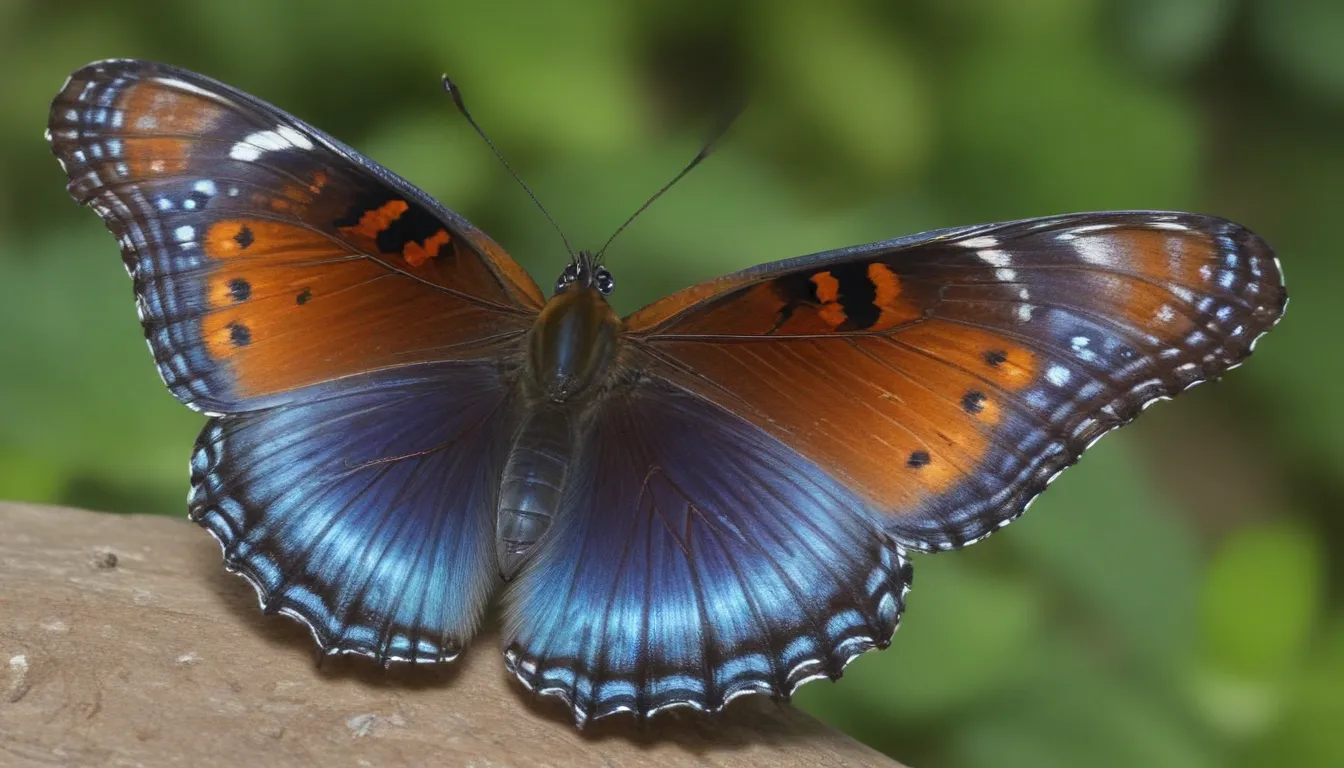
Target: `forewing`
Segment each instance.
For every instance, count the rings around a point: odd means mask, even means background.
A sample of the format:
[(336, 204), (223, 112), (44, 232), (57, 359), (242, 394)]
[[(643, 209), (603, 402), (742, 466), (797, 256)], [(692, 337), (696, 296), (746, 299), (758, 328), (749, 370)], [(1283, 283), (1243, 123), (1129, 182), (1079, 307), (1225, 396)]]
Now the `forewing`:
[(191, 517), (219, 540), (227, 567), (251, 581), (265, 611), (288, 614), (307, 624), (325, 653), (360, 653), (380, 660), (443, 661), (455, 657), (474, 631), (495, 582), (492, 510), (511, 427), (504, 384), (489, 364), (456, 362), (424, 364), (350, 377), (309, 392), (297, 404), (211, 419), (201, 434), (192, 461)]
[(192, 407), (214, 413), (241, 412), (287, 400), (295, 389), (361, 372), (427, 361), (484, 358), (524, 332), (544, 299), (529, 277), (489, 238), (400, 178), (314, 128), (261, 101), (201, 75), (150, 62), (115, 60), (94, 63), (74, 73), (52, 104), (48, 132), (51, 148), (68, 174), (71, 196), (96, 210), (119, 241), (127, 269), (133, 277), (140, 317), (160, 372), (175, 395)]
[(1102, 434), (1133, 419), (1146, 405), (1218, 376), (1241, 362), (1284, 311), (1286, 296), (1278, 263), (1266, 242), (1236, 224), (1206, 216), (1147, 211), (1071, 215), (943, 231), (759, 267), (674, 295), (627, 318), (628, 338), (642, 354), (641, 370), (740, 414), (804, 455), (886, 515), (887, 529), (906, 546), (927, 550), (953, 548), (979, 539), (1020, 515), (1032, 498)]
[(507, 599), (505, 654), (508, 667), (529, 689), (568, 701), (578, 723), (625, 710), (644, 716), (674, 705), (714, 712), (739, 695), (758, 692), (786, 698), (799, 684), (820, 677), (836, 677), (855, 655), (890, 643), (912, 575), (902, 551), (860, 499), (810, 461), (745, 420), (709, 402), (663, 383), (645, 383), (611, 396), (601, 408), (566, 487), (563, 507), (536, 559), (513, 584)]

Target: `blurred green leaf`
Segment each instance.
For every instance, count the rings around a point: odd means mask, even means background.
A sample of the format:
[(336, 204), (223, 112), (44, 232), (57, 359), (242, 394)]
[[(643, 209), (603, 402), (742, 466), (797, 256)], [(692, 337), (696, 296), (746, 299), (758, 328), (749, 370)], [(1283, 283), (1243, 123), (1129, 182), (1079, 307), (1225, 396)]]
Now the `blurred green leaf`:
[(973, 768), (1032, 768), (1086, 766), (1093, 768), (1144, 766), (1214, 767), (1225, 762), (1191, 725), (1186, 714), (1175, 702), (1143, 687), (1138, 678), (1126, 678), (1100, 668), (1094, 658), (1080, 653), (1071, 643), (1047, 641), (1040, 647), (1030, 670), (1037, 676), (1035, 684), (983, 708), (978, 716), (958, 726), (950, 739), (951, 755), (948, 764)]
[(1119, 0), (1114, 15), (1118, 18), (1115, 32), (1127, 52), (1147, 69), (1171, 72), (1184, 72), (1206, 61), (1213, 53), (1226, 34), (1233, 19), (1235, 0)]
[(12, 499), (32, 501), (45, 501), (55, 498), (60, 492), (64, 481), (63, 463), (34, 456), (29, 450), (0, 445), (0, 499)]
[(1344, 730), (1339, 725), (1344, 722), (1344, 687), (1339, 682), (1344, 679), (1344, 618), (1336, 616), (1314, 657), (1299, 674), (1293, 695), (1275, 730), (1246, 750), (1238, 764), (1251, 768), (1276, 768), (1280, 766), (1324, 766), (1344, 764)]
[(1249, 0), (1251, 22), (1250, 27), (1264, 55), (1283, 70), (1295, 83), (1305, 90), (1327, 98), (1337, 104), (1344, 102), (1344, 20), (1344, 4), (1333, 0)]
[(177, 486), (185, 493), (187, 457), (202, 419), (173, 401), (157, 376), (136, 318), (131, 286), (121, 266), (115, 242), (90, 215), (79, 224), (24, 249), (21, 261), (9, 243), (0, 242), (0, 327), (24, 330), (10, 334), (0, 353), (0, 402), (7, 404), (0, 425), (0, 444), (22, 445), (33, 458), (128, 481)]
[(797, 704), (826, 718), (841, 716), (840, 724), (859, 723), (859, 736), (871, 732), (874, 739), (894, 722), (922, 722), (939, 717), (988, 697), (1019, 679), (1019, 660), (1031, 643), (1038, 642), (1043, 620), (1040, 598), (1025, 581), (973, 571), (949, 558), (918, 557), (916, 587), (910, 594), (902, 625), (889, 650), (866, 654), (854, 662), (839, 683), (811, 685), (799, 690)]
[(1312, 533), (1288, 521), (1246, 527), (1231, 533), (1219, 547), (1207, 569), (1202, 587), (1200, 619), (1203, 643), (1209, 662), (1232, 674), (1250, 678), (1279, 677), (1289, 670), (1304, 652), (1318, 616), (1324, 571), (1318, 542)]
[(972, 50), (956, 64), (957, 72), (950, 84), (949, 174), (941, 181), (948, 191), (986, 216), (1001, 218), (1107, 208), (1181, 208), (1193, 199), (1200, 140), (1192, 109), (1173, 95), (1147, 87), (1104, 56), (1076, 28), (1045, 26), (998, 38)]
[(1196, 627), (1198, 560), (1194, 541), (1171, 502), (1159, 493), (1133, 457), (1133, 442), (1125, 435), (1108, 437), (1089, 452), (1076, 467), (1068, 470), (1037, 502), (1024, 520), (998, 536), (1023, 553), (1072, 599), (1080, 610), (1091, 612), (1114, 641), (1116, 648), (1139, 654), (1145, 664), (1170, 672), (1193, 657)]
[[(825, 136), (849, 159), (853, 173), (885, 178), (909, 176), (930, 159), (935, 122), (922, 71), (909, 45), (890, 30), (878, 31), (859, 12), (859, 7), (843, 3), (821, 4), (790, 0), (769, 4), (769, 12), (763, 13), (756, 33), (763, 87), (789, 116), (775, 123), (782, 131), (797, 131), (803, 125)], [(795, 142), (806, 143), (801, 136)]]

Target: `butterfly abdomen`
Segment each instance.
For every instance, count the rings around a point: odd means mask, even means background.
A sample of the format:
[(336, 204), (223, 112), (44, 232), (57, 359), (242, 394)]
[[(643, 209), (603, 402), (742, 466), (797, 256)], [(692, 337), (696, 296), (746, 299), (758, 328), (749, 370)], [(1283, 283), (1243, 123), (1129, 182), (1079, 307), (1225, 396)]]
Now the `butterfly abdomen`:
[(534, 408), (524, 420), (511, 447), (503, 474), (497, 508), (496, 545), (498, 568), (503, 579), (511, 579), (530, 556), (535, 546), (548, 531), (559, 505), (570, 466), (574, 444), (571, 413), (566, 407), (547, 403)]

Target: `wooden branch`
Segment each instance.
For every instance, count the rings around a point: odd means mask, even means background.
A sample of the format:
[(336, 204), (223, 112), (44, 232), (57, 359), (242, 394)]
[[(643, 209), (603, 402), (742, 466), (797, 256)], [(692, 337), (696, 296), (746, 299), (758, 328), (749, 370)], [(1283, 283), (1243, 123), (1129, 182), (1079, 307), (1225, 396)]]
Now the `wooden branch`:
[(454, 666), (381, 669), (362, 659), (340, 658), (315, 666), (307, 630), (286, 618), (261, 616), (251, 587), (222, 570), (218, 547), (204, 531), (179, 519), (121, 515), (0, 502), (0, 765), (444, 765), (523, 766), (544, 765), (893, 766), (897, 764), (796, 710), (755, 696), (739, 699), (718, 719), (674, 712), (643, 727), (621, 716), (578, 733), (555, 702), (530, 702), (528, 694), (505, 673), (496, 637), (481, 637)]

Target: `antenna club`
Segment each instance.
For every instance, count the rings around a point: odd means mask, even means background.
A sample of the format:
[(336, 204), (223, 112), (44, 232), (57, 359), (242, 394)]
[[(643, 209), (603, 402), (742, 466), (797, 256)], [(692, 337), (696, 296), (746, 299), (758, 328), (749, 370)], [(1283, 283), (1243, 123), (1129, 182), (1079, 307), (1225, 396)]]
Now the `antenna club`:
[(465, 115), (467, 114), (466, 108), (462, 98), (460, 89), (451, 79), (446, 73), (442, 75), (442, 84), (445, 91), (452, 99), (456, 107)]

